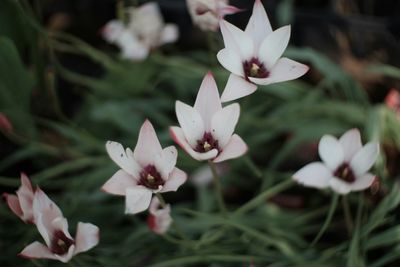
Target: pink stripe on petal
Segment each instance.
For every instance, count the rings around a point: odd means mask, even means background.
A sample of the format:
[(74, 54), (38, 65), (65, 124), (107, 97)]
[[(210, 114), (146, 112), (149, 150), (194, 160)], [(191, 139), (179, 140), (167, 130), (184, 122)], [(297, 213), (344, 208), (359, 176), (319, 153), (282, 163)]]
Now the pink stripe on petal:
[(4, 193), (3, 195), (2, 195), (12, 212), (16, 215), (22, 219), (23, 213), (17, 196), (16, 195)]

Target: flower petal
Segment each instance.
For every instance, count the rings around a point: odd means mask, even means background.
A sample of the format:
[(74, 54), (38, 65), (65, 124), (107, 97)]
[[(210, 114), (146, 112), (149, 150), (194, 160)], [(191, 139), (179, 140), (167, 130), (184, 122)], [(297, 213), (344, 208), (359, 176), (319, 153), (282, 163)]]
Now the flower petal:
[(344, 154), (344, 160), (349, 163), (352, 158), (362, 147), (361, 139), (359, 130), (357, 129), (351, 129), (345, 133), (340, 137), (339, 141), (342, 146)]
[(156, 168), (164, 179), (167, 178), (174, 168), (176, 164), (178, 154), (176, 149), (173, 145), (163, 149), (162, 153), (156, 158), (155, 163)]
[(225, 48), (224, 48), (217, 53), (217, 58), (220, 63), (223, 67), (229, 71), (234, 74), (242, 77), (244, 76), (244, 72), (242, 59), (241, 59), (239, 54), (235, 53), (235, 51), (231, 49)]
[(263, 41), (260, 47), (259, 54), (259, 59), (264, 63), (268, 70), (272, 70), (273, 66), (277, 63), (277, 60), (281, 57), (287, 46), (290, 38), (291, 26), (284, 26), (274, 31), (267, 36)]
[(176, 112), (177, 118), (187, 140), (192, 147), (195, 147), (197, 144), (197, 140), (202, 139), (205, 131), (203, 119), (198, 111), (190, 106), (182, 102), (176, 100)]
[(75, 240), (76, 247), (75, 248), (74, 255), (75, 255), (82, 252), (88, 251), (99, 243), (99, 229), (97, 226), (90, 223), (85, 223), (79, 222), (77, 228), (77, 230)]
[(121, 57), (125, 59), (128, 59), (136, 61), (144, 60), (148, 55), (151, 49), (139, 41), (136, 37), (132, 35), (132, 33), (127, 30), (124, 30), (120, 36), (116, 41), (116, 43), (119, 47), (121, 50)]
[(244, 78), (231, 74), (229, 77), (228, 81), (224, 90), (221, 97), (221, 101), (224, 103), (225, 102), (232, 101), (251, 94), (254, 93), (257, 89), (257, 85), (254, 84), (246, 81)]
[(325, 188), (329, 186), (329, 181), (332, 176), (331, 172), (323, 163), (319, 162), (314, 162), (305, 166), (298, 171), (293, 175), (293, 179), (304, 186), (317, 188), (321, 189)]
[(235, 134), (230, 138), (230, 140), (227, 145), (223, 148), (222, 152), (218, 155), (219, 156), (212, 161), (216, 163), (231, 159), (236, 158), (241, 156), (247, 152), (248, 148), (246, 144), (241, 138), (241, 137)]
[(123, 170), (119, 170), (103, 185), (101, 189), (105, 192), (110, 194), (119, 195), (125, 195), (126, 191), (127, 188), (136, 186), (137, 182), (134, 177), (130, 175)]
[(357, 178), (355, 182), (351, 184), (351, 190), (354, 191), (358, 191), (366, 189), (370, 187), (374, 181), (376, 176), (370, 173), (367, 173), (362, 176)]
[(271, 33), (272, 33), (272, 28), (266, 12), (265, 9), (260, 0), (256, 0), (254, 5), (252, 14), (246, 27), (245, 32), (251, 36), (255, 44), (257, 51), (260, 46), (263, 40)]
[(240, 29), (225, 20), (220, 20), (220, 27), (224, 42), (226, 48), (235, 51), (236, 54), (239, 54), (242, 60), (246, 60), (252, 58), (254, 55), (254, 45), (252, 40), (249, 35), (248, 35)]
[(270, 75), (266, 78), (255, 78), (249, 77), (250, 81), (256, 84), (263, 85), (267, 85), (275, 83), (287, 81), (296, 79), (304, 75), (309, 69), (309, 67), (305, 65), (292, 60), (287, 58), (280, 58), (270, 71)]
[(34, 194), (33, 189), (31, 183), (29, 179), (25, 174), (21, 173), (21, 185), (19, 189), (18, 189), (16, 193), (18, 198), (20, 207), (22, 211), (22, 215), (21, 219), (25, 221), (25, 222), (32, 221), (34, 220), (33, 215), (33, 209), (32, 209)]
[(179, 30), (176, 24), (166, 24), (163, 29), (161, 33), (160, 40), (160, 45), (174, 42), (178, 39), (179, 35)]
[(23, 249), (23, 251), (19, 253), (19, 256), (21, 256), (25, 258), (34, 259), (44, 258), (47, 259), (57, 259), (57, 257), (50, 251), (48, 247), (37, 241), (35, 241)]
[(366, 173), (374, 164), (376, 160), (379, 153), (379, 144), (376, 142), (371, 142), (366, 144), (363, 148), (356, 153), (350, 162), (350, 165), (354, 173), (357, 177), (362, 175)]
[(225, 107), (221, 110), (214, 114), (212, 118), (211, 125), (211, 132), (214, 138), (214, 139), (218, 141), (218, 146), (222, 149), (224, 149), (225, 145), (229, 142), (238, 121), (240, 113), (240, 107), (238, 103), (234, 103)]
[(118, 20), (111, 20), (102, 28), (101, 33), (104, 39), (107, 41), (111, 43), (115, 43), (120, 37), (123, 31), (124, 31), (124, 27), (123, 23)]
[(344, 194), (348, 194), (350, 191), (351, 193), (351, 184), (348, 183), (343, 181), (336, 177), (333, 177), (329, 180), (329, 184), (333, 191), (343, 195)]
[(136, 146), (134, 150), (133, 155), (136, 161), (143, 167), (144, 167), (150, 164), (154, 164), (155, 157), (162, 152), (162, 148), (158, 139), (155, 131), (153, 126), (149, 120), (145, 120), (140, 130), (138, 140)]
[(122, 169), (129, 174), (135, 177), (139, 175), (141, 169), (137, 162), (135, 160), (132, 155), (132, 153), (126, 153), (131, 150), (129, 149), (125, 150), (121, 144), (116, 142), (111, 141), (107, 141), (106, 146), (106, 150), (111, 159)]
[(204, 123), (205, 130), (208, 131), (211, 129), (211, 120), (213, 115), (218, 111), (222, 109), (220, 98), (216, 82), (211, 72), (209, 72), (204, 78), (198, 92), (194, 107), (200, 114)]
[(16, 195), (4, 193), (3, 195), (2, 195), (6, 202), (9, 207), (13, 213), (22, 219), (23, 213), (21, 207), (19, 203), (18, 197)]
[(158, 234), (162, 234), (166, 232), (169, 228), (172, 222), (172, 217), (171, 219), (170, 212), (171, 210), (170, 205), (167, 205), (163, 208), (160, 207), (160, 203), (157, 197), (153, 197), (153, 198), (150, 205), (149, 212), (150, 214), (148, 218), (148, 224), (150, 229), (154, 232)]
[(218, 149), (213, 149), (205, 153), (200, 153), (193, 150), (193, 149), (187, 141), (185, 137), (182, 129), (178, 127), (170, 127), (170, 134), (173, 140), (193, 158), (200, 161), (212, 159), (216, 157), (218, 153)]
[(187, 179), (187, 174), (181, 170), (177, 168), (174, 168), (168, 179), (165, 183), (161, 191), (162, 192), (177, 191), (177, 190)]
[(135, 187), (127, 188), (126, 193), (126, 208), (125, 213), (130, 214), (135, 214), (141, 212), (145, 210), (149, 207), (151, 199), (152, 193), (152, 191), (142, 186), (137, 186)]
[(342, 147), (338, 140), (334, 137), (330, 135), (325, 135), (320, 139), (318, 150), (319, 150), (319, 154), (321, 158), (326, 165), (332, 172), (336, 170), (339, 166), (341, 164), (344, 162), (344, 155)]

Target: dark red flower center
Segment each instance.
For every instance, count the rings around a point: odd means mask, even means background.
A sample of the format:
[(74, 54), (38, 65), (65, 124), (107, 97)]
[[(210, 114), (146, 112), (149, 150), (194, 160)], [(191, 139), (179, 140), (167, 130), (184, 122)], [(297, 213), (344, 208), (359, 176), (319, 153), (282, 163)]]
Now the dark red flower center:
[(243, 68), (245, 75), (246, 80), (250, 81), (249, 80), (248, 77), (259, 78), (266, 78), (268, 77), (270, 73), (266, 68), (264, 64), (259, 61), (259, 59), (253, 57), (249, 60), (244, 61), (243, 64)]
[(52, 237), (50, 249), (52, 253), (59, 255), (63, 255), (67, 253), (70, 247), (70, 246), (75, 244), (74, 240), (71, 239), (65, 235), (63, 231), (59, 230), (56, 230), (53, 234), (53, 239)]
[(334, 173), (334, 176), (339, 178), (344, 181), (348, 183), (352, 183), (355, 182), (356, 179), (354, 174), (351, 168), (348, 163), (344, 163), (338, 167)]
[(218, 149), (216, 150), (220, 151), (218, 144), (218, 140), (215, 140), (210, 132), (205, 132), (202, 139), (197, 141), (197, 145), (195, 149), (195, 151), (202, 153), (208, 152), (209, 151), (213, 149)]
[(159, 189), (159, 187), (164, 185), (165, 183), (164, 179), (162, 178), (160, 173), (159, 173), (154, 165), (149, 165), (144, 168), (140, 174), (140, 179), (138, 184), (146, 187), (150, 189), (155, 190)]

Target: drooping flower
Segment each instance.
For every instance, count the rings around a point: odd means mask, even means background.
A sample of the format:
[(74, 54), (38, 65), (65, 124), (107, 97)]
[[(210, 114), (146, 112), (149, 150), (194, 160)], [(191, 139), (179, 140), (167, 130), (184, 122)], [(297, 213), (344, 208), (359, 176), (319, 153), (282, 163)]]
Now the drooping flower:
[(34, 223), (34, 218), (32, 208), (33, 204), (34, 194), (35, 194), (30, 181), (28, 177), (23, 173), (21, 173), (21, 185), (17, 191), (16, 190), (16, 195), (4, 193), (3, 197), (6, 201), (9, 207), (13, 212), (15, 214), (19, 217), (25, 222), (30, 223)]
[(385, 99), (385, 103), (387, 107), (394, 111), (396, 113), (400, 115), (400, 93), (395, 89), (391, 89)]
[(4, 113), (0, 112), (0, 130), (1, 130), (7, 133), (11, 133), (13, 130), (13, 126), (9, 119), (8, 118)]
[(122, 145), (116, 142), (108, 141), (106, 144), (106, 150), (111, 158), (121, 169), (114, 174), (101, 188), (106, 192), (112, 194), (126, 196), (126, 213), (134, 214), (145, 210), (149, 207), (151, 199), (153, 193), (175, 191), (186, 181), (187, 175), (181, 170), (175, 167), (177, 158), (177, 150), (173, 145), (162, 149), (152, 124), (147, 119), (141, 127), (136, 146), (133, 152), (128, 148), (125, 150)]
[(290, 36), (290, 26), (285, 26), (273, 31), (265, 10), (260, 0), (256, 0), (254, 6), (252, 15), (244, 31), (224, 20), (220, 21), (220, 26), (224, 41), (225, 48), (219, 51), (217, 57), (222, 66), (231, 72), (229, 79), (221, 98), (222, 102), (231, 101), (249, 95), (256, 91), (258, 85), (266, 85), (295, 79), (305, 74), (308, 70), (307, 66), (287, 58), (281, 57), (287, 46)]
[(149, 209), (149, 215), (147, 219), (147, 223), (150, 229), (154, 232), (158, 234), (163, 234), (168, 231), (169, 228), (172, 222), (172, 218), (170, 214), (171, 210), (170, 205), (166, 205), (165, 207), (161, 207), (161, 203), (157, 197), (153, 197)]
[(237, 103), (231, 104), (223, 108), (222, 107), (217, 86), (212, 74), (208, 73), (204, 78), (200, 87), (195, 103), (193, 107), (179, 101), (176, 102), (176, 114), (181, 127), (170, 127), (170, 133), (174, 141), (178, 144), (191, 156), (195, 159), (200, 161), (205, 160), (211, 160), (214, 162), (221, 162), (230, 159), (242, 156), (247, 150), (247, 146), (241, 138), (237, 134), (233, 134), (240, 115), (240, 107)]
[(376, 142), (369, 142), (363, 147), (361, 141), (360, 132), (356, 129), (351, 129), (341, 136), (339, 140), (330, 135), (323, 136), (319, 144), (319, 152), (322, 162), (314, 162), (305, 166), (293, 175), (293, 179), (302, 184), (309, 187), (320, 188), (329, 188), (340, 194), (347, 194), (352, 191), (358, 191), (363, 190), (371, 186), (376, 176), (368, 172), (375, 162), (379, 153), (379, 144)]
[(193, 23), (205, 31), (214, 31), (218, 30), (219, 26), (219, 21), (226, 15), (234, 14), (242, 10), (234, 6), (229, 5), (227, 0), (186, 0), (187, 6), (192, 19)]
[(98, 244), (99, 240), (99, 228), (92, 224), (79, 222), (78, 224), (75, 239), (71, 236), (68, 230), (68, 223), (57, 205), (39, 188), (37, 188), (33, 202), (33, 212), (35, 219), (35, 223), (39, 232), (45, 241), (45, 244), (36, 241), (24, 248), (24, 249), (19, 255), (26, 258), (35, 259), (41, 258), (58, 260), (65, 263), (67, 262), (75, 255), (89, 250)]
[(126, 11), (130, 20), (126, 26), (122, 21), (116, 20), (112, 20), (107, 23), (102, 30), (102, 34), (105, 40), (116, 45), (121, 49), (123, 58), (134, 60), (143, 60), (147, 57), (151, 49), (156, 48), (165, 44), (175, 42), (179, 35), (178, 27), (174, 24), (165, 24), (160, 11), (158, 4), (154, 2), (149, 2), (137, 8), (128, 8)]

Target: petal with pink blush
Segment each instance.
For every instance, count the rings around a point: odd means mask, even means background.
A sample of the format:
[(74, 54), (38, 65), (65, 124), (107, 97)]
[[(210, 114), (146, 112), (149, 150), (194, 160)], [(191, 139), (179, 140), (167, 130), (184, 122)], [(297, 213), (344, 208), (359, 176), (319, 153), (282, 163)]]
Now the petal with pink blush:
[(174, 168), (168, 179), (165, 183), (161, 191), (162, 192), (164, 192), (177, 191), (177, 190), (187, 179), (187, 174), (181, 170), (177, 168)]
[(245, 142), (243, 141), (241, 137), (235, 134), (234, 134), (218, 156), (218, 157), (212, 161), (216, 163), (231, 159), (236, 158), (241, 156), (247, 152), (248, 148)]
[(197, 140), (202, 139), (205, 129), (204, 124), (202, 118), (200, 114), (197, 110), (190, 106), (182, 102), (176, 100), (176, 112), (177, 118), (187, 140), (192, 147), (195, 147), (197, 144)]
[(21, 189), (23, 189), (25, 191), (29, 192), (33, 192), (33, 189), (30, 181), (27, 175), (23, 173), (21, 173), (21, 178), (20, 176), (21, 182), (21, 186), (22, 184)]
[(134, 159), (131, 153), (126, 153), (131, 150), (126, 149), (126, 152), (124, 148), (120, 143), (109, 141), (106, 144), (106, 149), (111, 159), (122, 169), (126, 172), (135, 177), (139, 175), (141, 169), (137, 162)]
[(298, 171), (293, 175), (293, 179), (304, 186), (318, 188), (322, 189), (328, 187), (329, 185), (329, 181), (332, 176), (331, 172), (323, 163), (319, 162), (314, 162), (305, 166)]
[(22, 219), (23, 213), (17, 196), (10, 194), (5, 193), (4, 192), (3, 197), (6, 201), (9, 207), (13, 213)]
[(232, 24), (224, 20), (220, 20), (220, 27), (226, 49), (227, 48), (236, 52), (235, 53), (239, 54), (242, 60), (248, 60), (254, 56), (254, 45), (252, 40), (249, 35), (244, 32)]
[(51, 245), (51, 240), (52, 234), (54, 229), (52, 227), (51, 222), (45, 221), (44, 216), (42, 213), (38, 213), (37, 215), (35, 212), (35, 223), (38, 230), (44, 240), (48, 247), (49, 246)]
[(232, 73), (239, 76), (244, 76), (243, 61), (240, 56), (239, 54), (235, 53), (235, 51), (231, 49), (227, 48), (224, 48), (217, 53), (217, 58), (221, 65), (226, 69)]
[(222, 109), (218, 88), (213, 76), (210, 71), (204, 78), (202, 82), (195, 101), (194, 107), (200, 114), (204, 123), (205, 131), (209, 131), (211, 127), (211, 123), (212, 115), (216, 112)]
[(150, 164), (154, 164), (154, 158), (163, 151), (153, 126), (148, 119), (143, 124), (140, 130), (138, 140), (135, 148), (133, 154), (135, 159), (142, 167)]
[(137, 181), (130, 175), (123, 170), (119, 170), (102, 186), (102, 190), (108, 193), (118, 195), (125, 195), (126, 191), (126, 188), (132, 187), (137, 185)]
[(179, 35), (179, 31), (178, 27), (174, 24), (166, 24), (161, 33), (160, 40), (160, 45), (174, 42), (178, 39)]
[(339, 141), (342, 146), (344, 154), (344, 160), (349, 163), (352, 158), (362, 147), (361, 139), (359, 130), (357, 129), (353, 129), (348, 131), (340, 137)]
[(273, 66), (276, 64), (277, 60), (281, 57), (287, 46), (290, 38), (290, 34), (291, 30), (290, 26), (284, 26), (274, 31), (267, 36), (263, 41), (260, 47), (258, 56), (262, 63), (264, 63), (268, 70), (272, 70)]
[(193, 158), (200, 161), (212, 159), (216, 157), (218, 153), (218, 149), (213, 149), (205, 153), (200, 153), (193, 150), (193, 149), (187, 141), (184, 134), (182, 129), (178, 127), (170, 127), (170, 134), (173, 140)]
[(374, 164), (378, 156), (379, 152), (379, 144), (375, 142), (371, 142), (369, 143), (368, 143), (360, 150), (355, 154), (350, 163), (350, 165), (352, 169), (356, 176), (360, 176), (366, 173)]
[(254, 84), (246, 81), (244, 78), (231, 74), (229, 77), (228, 81), (224, 90), (221, 97), (221, 101), (224, 102), (232, 101), (254, 93), (257, 89), (257, 85)]
[(75, 248), (74, 254), (76, 254), (87, 251), (94, 247), (95, 246), (99, 243), (99, 228), (96, 226), (90, 223), (85, 223), (79, 222), (77, 228), (77, 230), (75, 240), (76, 247)]
[(224, 148), (227, 143), (229, 142), (234, 131), (239, 118), (240, 112), (240, 106), (236, 102), (232, 104), (225, 107), (221, 110), (214, 114), (212, 118), (211, 126), (211, 132), (213, 136), (218, 142), (219, 147)]
[(339, 194), (348, 194), (350, 191), (351, 193), (351, 185), (346, 182), (345, 182), (340, 179), (336, 177), (332, 177), (329, 181), (330, 187), (331, 187), (333, 191), (337, 192)]
[(332, 172), (336, 170), (339, 166), (341, 164), (344, 162), (344, 153), (341, 145), (338, 140), (334, 137), (330, 135), (324, 135), (320, 140), (318, 148), (319, 154), (321, 158), (326, 165)]
[(143, 186), (138, 186), (134, 187), (131, 187), (126, 189), (126, 206), (125, 213), (130, 214), (135, 214), (141, 212), (145, 210), (149, 207), (151, 199), (152, 193), (152, 191)]
[(256, 49), (258, 50), (263, 40), (272, 32), (272, 28), (266, 12), (265, 9), (260, 0), (256, 0), (254, 5), (253, 7), (253, 11), (249, 21), (246, 27), (245, 32), (250, 35), (255, 42)]
[(48, 247), (39, 242), (35, 241), (23, 249), (23, 251), (18, 255), (25, 258), (34, 259), (44, 258), (47, 259), (57, 259), (57, 257), (50, 251)]

